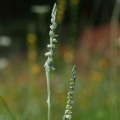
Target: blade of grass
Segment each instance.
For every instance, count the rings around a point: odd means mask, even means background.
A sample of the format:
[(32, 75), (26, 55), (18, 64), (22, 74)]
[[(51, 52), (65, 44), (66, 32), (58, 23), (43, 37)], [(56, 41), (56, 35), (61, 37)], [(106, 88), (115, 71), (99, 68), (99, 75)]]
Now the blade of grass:
[(0, 94), (0, 99), (1, 99), (4, 106), (10, 115), (13, 120), (17, 120), (15, 116), (11, 111), (8, 105), (2, 96)]

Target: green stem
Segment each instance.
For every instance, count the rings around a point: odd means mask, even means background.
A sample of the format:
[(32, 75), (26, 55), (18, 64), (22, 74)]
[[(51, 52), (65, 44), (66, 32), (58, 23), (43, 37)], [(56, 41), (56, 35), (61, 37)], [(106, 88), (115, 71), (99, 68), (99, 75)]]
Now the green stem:
[(50, 72), (49, 68), (47, 69), (46, 67), (46, 73), (47, 85), (48, 99), (47, 98), (48, 110), (48, 120), (52, 119), (51, 118), (51, 95), (50, 82)]

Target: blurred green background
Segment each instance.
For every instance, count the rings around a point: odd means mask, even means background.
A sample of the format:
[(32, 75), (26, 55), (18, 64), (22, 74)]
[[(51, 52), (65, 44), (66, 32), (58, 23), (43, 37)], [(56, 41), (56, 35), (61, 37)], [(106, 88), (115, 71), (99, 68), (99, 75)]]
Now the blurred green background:
[(71, 70), (74, 63), (77, 67), (77, 79), (74, 93), (73, 116), (73, 120), (120, 120), (120, 54), (120, 23), (119, 25), (120, 17), (120, 0), (48, 0), (18, 0), (14, 1), (10, 0), (1, 0), (0, 3), (0, 120), (47, 120), (47, 101), (46, 79), (45, 75), (44, 64), (47, 58), (44, 55), (47, 50), (46, 45), (49, 44), (49, 36), (51, 13), (52, 8), (55, 2), (57, 3), (57, 28), (56, 33), (58, 36), (57, 41), (58, 39), (57, 47), (55, 53), (54, 64), (53, 66), (57, 69), (51, 73), (52, 107), (52, 119), (61, 120), (64, 114), (67, 98), (67, 93), (69, 89), (69, 82), (71, 75)]

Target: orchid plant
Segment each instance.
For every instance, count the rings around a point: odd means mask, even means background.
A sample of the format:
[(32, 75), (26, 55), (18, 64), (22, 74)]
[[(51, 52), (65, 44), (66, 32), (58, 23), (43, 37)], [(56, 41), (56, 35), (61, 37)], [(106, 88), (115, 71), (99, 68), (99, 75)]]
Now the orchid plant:
[[(48, 57), (47, 61), (46, 61), (44, 66), (45, 68), (46, 74), (47, 84), (48, 100), (47, 98), (48, 110), (48, 120), (51, 120), (51, 96), (50, 81), (50, 73), (51, 69), (52, 71), (56, 69), (52, 66), (54, 56), (55, 48), (56, 48), (55, 44), (57, 41), (56, 39), (57, 35), (55, 35), (55, 30), (57, 26), (56, 19), (57, 7), (55, 3), (54, 5), (51, 16), (51, 22), (49, 35), (50, 37), (50, 44), (47, 45), (47, 47), (49, 51), (50, 52), (46, 52), (45, 55), (46, 56)], [(68, 93), (68, 97), (67, 97), (68, 99), (66, 107), (65, 113), (63, 117), (63, 120), (71, 120), (72, 116), (71, 113), (72, 113), (70, 109), (72, 108), (72, 103), (74, 103), (73, 100), (73, 93), (75, 85), (76, 76), (75, 65), (74, 66), (72, 70), (72, 78), (70, 84), (70, 91)]]

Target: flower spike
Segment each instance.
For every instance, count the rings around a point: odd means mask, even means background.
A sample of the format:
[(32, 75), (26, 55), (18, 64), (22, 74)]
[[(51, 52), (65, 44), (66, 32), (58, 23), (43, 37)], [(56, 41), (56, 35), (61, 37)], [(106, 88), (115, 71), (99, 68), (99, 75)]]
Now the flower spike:
[(68, 99), (66, 107), (65, 113), (63, 117), (63, 120), (71, 120), (72, 118), (72, 114), (71, 116), (72, 113), (70, 109), (72, 108), (72, 103), (74, 103), (73, 98), (73, 93), (75, 85), (76, 77), (76, 71), (75, 70), (76, 66), (74, 65), (72, 69), (72, 78), (69, 80), (71, 81), (70, 84), (70, 90), (67, 94), (68, 96), (67, 97)]

